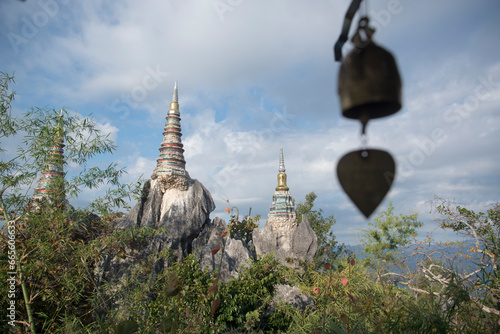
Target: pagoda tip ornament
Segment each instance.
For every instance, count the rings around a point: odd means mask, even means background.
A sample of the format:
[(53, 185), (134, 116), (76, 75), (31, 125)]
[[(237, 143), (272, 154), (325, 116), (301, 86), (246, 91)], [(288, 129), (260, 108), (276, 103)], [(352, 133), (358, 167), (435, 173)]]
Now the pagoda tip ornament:
[(171, 110), (179, 111), (178, 98), (178, 88), (177, 81), (175, 81), (174, 88), (173, 92), (172, 101), (170, 105), (170, 110), (173, 111)]

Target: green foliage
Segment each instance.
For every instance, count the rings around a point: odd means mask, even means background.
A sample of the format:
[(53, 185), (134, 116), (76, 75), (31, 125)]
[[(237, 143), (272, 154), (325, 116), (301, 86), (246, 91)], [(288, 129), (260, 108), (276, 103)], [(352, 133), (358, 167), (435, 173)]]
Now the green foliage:
[(162, 333), (175, 333), (188, 329), (196, 329), (202, 332), (210, 327), (201, 320), (209, 318), (210, 310), (206, 305), (210, 302), (211, 295), (207, 289), (214, 282), (210, 274), (202, 271), (195, 256), (191, 255), (183, 261), (175, 263), (170, 267), (161, 272), (157, 277), (149, 276), (147, 280), (140, 279), (150, 271), (147, 263), (139, 264), (135, 271), (136, 275), (128, 278), (124, 288), (121, 293), (121, 310), (113, 308), (111, 318), (125, 320), (124, 316), (129, 317), (138, 323), (140, 333), (154, 333), (158, 330)]
[[(0, 73), (0, 139), (9, 138), (20, 143), (17, 147), (0, 148), (0, 222), (15, 226), (16, 236), (14, 249), (7, 242), (7, 236), (2, 231), (0, 247), (2, 251), (0, 258), (0, 278), (6, 279), (9, 271), (13, 271), (9, 265), (13, 260), (6, 255), (14, 252), (17, 269), (16, 278), (22, 290), (15, 293), (17, 319), (23, 319), (23, 324), (28, 324), (30, 332), (58, 332), (63, 326), (69, 330), (88, 323), (92, 312), (95, 283), (90, 270), (113, 240), (105, 238), (109, 233), (109, 219), (117, 218), (110, 211), (126, 203), (124, 198), (134, 194), (136, 185), (122, 185), (118, 179), (125, 171), (117, 169), (117, 165), (113, 164), (103, 169), (96, 166), (90, 166), (93, 158), (102, 153), (112, 153), (115, 148), (107, 135), (102, 135), (92, 118), (81, 118), (78, 114), (70, 115), (65, 109), (32, 108), (19, 117), (13, 115), (11, 105), (15, 94), (8, 91), (8, 84), (14, 81), (11, 76)], [(37, 203), (32, 202), (30, 193), (49, 160), (52, 164), (79, 165), (80, 171), (69, 180), (67, 176), (55, 178), (50, 196)], [(84, 210), (75, 210), (63, 200), (67, 195), (76, 197), (83, 187), (94, 188), (104, 185), (114, 186), (90, 208), (98, 208), (97, 212), (104, 215), (100, 218)], [(64, 161), (55, 158), (51, 151), (55, 138), (63, 137), (66, 145)], [(0, 314), (6, 319), (5, 309), (1, 309)], [(7, 301), (7, 296), (1, 295), (2, 303)]]
[(440, 204), (437, 207), (437, 211), (444, 216), (440, 221), (441, 228), (446, 229), (450, 229), (463, 235), (468, 239), (474, 241), (474, 251), (483, 255), (483, 258), (487, 258), (492, 265), (492, 269), (498, 272), (500, 265), (500, 203), (496, 203), (492, 208), (488, 209), (486, 213), (482, 212), (476, 213), (474, 211), (458, 206), (453, 208), (445, 201), (441, 200)]
[(500, 330), (500, 209), (500, 203), (496, 203), (486, 212), (476, 213), (463, 207), (454, 205), (448, 201), (436, 197), (436, 210), (442, 216), (438, 220), (442, 229), (450, 229), (464, 236), (472, 245), (469, 251), (478, 255), (475, 263), (478, 268), (475, 273), (464, 275), (453, 271), (443, 288), (446, 295), (453, 295), (454, 303), (472, 301), (482, 309), (488, 319), (490, 314), (497, 315), (496, 324), (494, 319), (491, 327)]
[[(270, 304), (276, 284), (283, 284), (285, 281), (282, 273), (283, 269), (278, 260), (269, 256), (259, 261), (253, 262), (251, 266), (240, 271), (238, 278), (221, 285), (219, 297), (221, 301), (221, 305), (216, 314), (216, 322), (229, 327), (238, 328), (244, 326), (253, 328), (261, 326), (265, 319), (264, 312)], [(272, 328), (276, 325), (272, 322), (266, 322), (267, 329)]]
[(310, 193), (306, 194), (304, 203), (297, 204), (296, 209), (298, 223), (300, 224), (304, 215), (306, 216), (311, 227), (317, 235), (318, 241), (318, 250), (313, 262), (316, 268), (321, 268), (325, 262), (334, 263), (337, 257), (342, 253), (343, 245), (339, 244), (335, 239), (335, 235), (331, 229), (335, 225), (336, 221), (333, 215), (326, 218), (323, 215), (323, 209), (313, 210), (315, 201), (318, 196), (313, 192)]
[[(230, 234), (232, 239), (242, 240), (245, 244), (251, 248), (253, 247), (252, 234), (254, 229), (259, 227), (258, 223), (261, 216), (257, 215), (251, 216), (251, 207), (249, 211), (249, 214), (244, 216), (242, 221), (239, 221), (239, 210), (235, 207), (231, 207), (227, 200), (229, 206), (226, 208), (226, 212), (230, 213), (230, 220), (228, 225)], [(237, 214), (234, 214), (234, 209), (236, 209)]]
[[(336, 259), (343, 264), (335, 267), (325, 263), (322, 271), (309, 265), (300, 270), (284, 267), (271, 256), (253, 262), (240, 270), (238, 278), (225, 282), (219, 281), (217, 273), (202, 272), (198, 259), (193, 254), (180, 262), (172, 262), (169, 253), (153, 254), (146, 260), (137, 262), (126, 279), (122, 281), (122, 290), (116, 291), (105, 285), (95, 289), (95, 279), (91, 273), (94, 264), (104, 255), (115, 255), (125, 252), (127, 257), (134, 256), (134, 249), (139, 249), (146, 238), (165, 231), (138, 229), (127, 231), (112, 231), (107, 223), (98, 219), (86, 225), (87, 233), (81, 233), (81, 225), (68, 220), (64, 212), (47, 209), (27, 216), (34, 223), (23, 226), (19, 251), (22, 259), (23, 272), (29, 273), (27, 283), (38, 331), (54, 333), (87, 333), (102, 332), (125, 333), (399, 333), (493, 332), (491, 318), (483, 317), (464, 289), (458, 276), (454, 277), (445, 292), (448, 299), (444, 304), (440, 298), (430, 295), (417, 297), (408, 290), (376, 280), (369, 268), (365, 267), (352, 255), (345, 253)], [(287, 284), (298, 287), (314, 299), (314, 308), (301, 311), (288, 304), (273, 302), (275, 284)], [(171, 264), (157, 275), (151, 275), (151, 269), (158, 261)], [(19, 298), (18, 319), (27, 319), (21, 298)], [(6, 259), (3, 254), (0, 260), (4, 269)], [(0, 279), (5, 279), (5, 270), (1, 270)], [(97, 317), (105, 308), (106, 316)], [(82, 213), (78, 216), (81, 222), (86, 214)], [(36, 252), (38, 257), (29, 256)], [(113, 304), (119, 299), (121, 304)]]
[[(278, 261), (270, 256), (255, 262), (241, 271), (238, 279), (233, 279), (226, 283), (219, 281), (217, 276), (201, 270), (198, 260), (195, 255), (190, 255), (181, 262), (174, 263), (163, 271), (155, 278), (141, 280), (140, 276), (147, 264), (139, 264), (135, 271), (139, 275), (129, 277), (123, 284), (120, 307), (110, 310), (109, 319), (115, 319), (106, 326), (113, 327), (112, 323), (122, 324), (127, 318), (138, 324), (138, 333), (176, 333), (180, 332), (193, 333), (216, 333), (226, 330), (242, 328), (253, 330), (262, 327), (268, 329), (280, 322), (281, 318), (270, 321), (266, 317), (265, 312), (269, 306), (275, 285), (284, 282), (283, 270)], [(212, 311), (212, 304), (217, 300), (221, 304)]]
[(97, 155), (115, 152), (115, 147), (108, 135), (102, 134), (94, 120), (90, 117), (82, 118), (76, 113), (70, 114), (66, 109), (54, 110), (56, 109), (34, 107), (17, 117), (11, 113), (11, 103), (14, 98), (14, 93), (8, 91), (8, 85), (13, 79), (9, 76), (2, 73), (0, 79), (0, 120), (1, 126), (0, 138), (15, 137), (20, 144), (15, 148), (6, 149), (0, 146), (0, 151), (4, 152), (0, 160), (0, 205), (11, 215), (10, 219), (23, 214), (24, 210), (30, 199), (29, 191), (33, 188), (50, 157), (55, 138), (62, 136), (65, 143), (63, 167), (69, 165), (78, 166), (79, 171), (74, 175), (66, 175), (60, 188), (64, 189), (66, 196), (74, 198), (85, 188), (93, 189), (105, 186), (110, 187), (102, 198), (97, 198), (88, 208), (99, 214), (109, 214), (112, 210), (126, 205), (125, 198), (130, 198), (139, 191), (140, 182), (132, 184), (121, 184), (119, 180), (126, 170), (118, 168), (118, 164), (114, 163), (103, 167), (96, 165), (92, 166), (93, 160)]
[[(19, 264), (23, 274), (30, 307), (34, 310), (33, 321), (38, 331), (55, 333), (60, 326), (65, 326), (64, 321), (68, 316), (72, 316), (73, 321), (88, 322), (93, 308), (92, 299), (94, 287), (91, 283), (92, 277), (89, 270), (99, 258), (101, 251), (112, 243), (108, 235), (108, 223), (87, 212), (74, 212), (70, 214), (47, 205), (25, 215), (23, 219), (17, 222), (16, 249), (19, 256)], [(0, 279), (6, 279), (7, 265), (7, 244), (2, 234), (0, 262)], [(18, 290), (16, 297), (17, 305), (16, 310), (18, 319), (26, 319), (26, 307), (25, 300)], [(2, 302), (7, 302), (6, 296), (1, 294)], [(2, 316), (6, 316), (2, 308)]]
[[(11, 104), (14, 99), (15, 92), (9, 90), (9, 85), (11, 82), (14, 83), (14, 77), (7, 74), (8, 73), (0, 72), (0, 139), (4, 138), (16, 133), (18, 128), (17, 120), (12, 117), (11, 112)], [(0, 152), (4, 151), (1, 147)]]
[(398, 215), (394, 214), (394, 208), (391, 201), (385, 211), (381, 212), (373, 221), (367, 224), (372, 228), (366, 229), (362, 229), (363, 235), (361, 240), (365, 253), (373, 255), (376, 260), (386, 262), (393, 263), (397, 261), (397, 257), (395, 256), (395, 252), (398, 248), (406, 245), (410, 242), (412, 237), (416, 237), (418, 229), (422, 227), (423, 223), (418, 221), (418, 214), (415, 213), (407, 215), (403, 214)]

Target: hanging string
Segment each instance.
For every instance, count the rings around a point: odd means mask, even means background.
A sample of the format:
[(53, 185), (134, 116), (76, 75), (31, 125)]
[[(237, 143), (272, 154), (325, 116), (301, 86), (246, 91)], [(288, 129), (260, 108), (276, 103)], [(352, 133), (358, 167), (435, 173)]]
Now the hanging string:
[(362, 16), (368, 17), (369, 11), (368, 4), (368, 0), (362, 0), (362, 5), (363, 5), (360, 12), (361, 16), (364, 17)]
[(362, 150), (366, 150), (368, 143), (368, 137), (366, 133), (362, 133), (360, 136), (361, 148)]
[(361, 155), (363, 158), (367, 158), (368, 156), (368, 148), (367, 150), (368, 142), (368, 137), (365, 131), (365, 128), (366, 124), (363, 125), (363, 130), (360, 135), (361, 151)]

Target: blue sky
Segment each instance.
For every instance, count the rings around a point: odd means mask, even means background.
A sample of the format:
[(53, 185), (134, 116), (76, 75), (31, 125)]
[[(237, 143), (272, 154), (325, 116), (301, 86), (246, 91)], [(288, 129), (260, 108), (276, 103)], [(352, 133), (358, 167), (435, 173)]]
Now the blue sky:
[[(154, 169), (174, 81), (178, 81), (181, 118), (187, 171), (210, 190), (217, 206), (212, 215), (225, 218), (226, 198), (246, 214), (251, 206), (253, 214), (267, 215), (276, 183), (279, 149), (283, 146), (290, 193), (299, 202), (311, 191), (318, 193), (317, 206), (337, 218), (335, 233), (340, 241), (356, 244), (358, 240), (353, 235), (368, 223), (341, 190), (334, 171), (338, 160), (346, 153), (360, 148), (360, 124), (341, 117), (336, 84), (339, 64), (333, 61), (332, 47), (339, 34), (348, 1), (251, 0), (115, 1), (88, 0), (76, 3), (65, 0), (0, 1), (0, 70), (16, 76), (14, 112), (19, 113), (32, 106), (66, 107), (85, 116), (93, 114), (103, 131), (110, 133), (118, 146), (115, 155), (102, 158), (102, 162), (117, 161), (129, 171), (125, 181), (132, 181), (143, 174), (147, 179)], [(500, 43), (500, 2), (493, 0), (444, 0), (440, 1), (382, 0), (369, 2), (367, 10), (377, 30), (373, 38), (396, 56), (403, 82), (403, 109), (393, 116), (370, 122), (368, 129), (368, 146), (387, 150), (396, 158), (398, 176), (379, 210), (392, 200), (397, 212), (419, 211), (427, 232), (436, 229), (429, 203), (437, 194), (471, 209), (483, 211), (500, 197)], [(85, 192), (73, 205), (85, 205), (98, 191)], [(441, 238), (451, 237), (437, 230), (436, 235)]]

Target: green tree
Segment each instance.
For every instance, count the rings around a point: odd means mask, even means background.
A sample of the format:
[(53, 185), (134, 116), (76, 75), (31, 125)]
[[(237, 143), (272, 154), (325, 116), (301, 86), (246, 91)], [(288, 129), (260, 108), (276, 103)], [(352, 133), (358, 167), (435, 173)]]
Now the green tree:
[[(11, 104), (15, 96), (15, 92), (9, 90), (9, 84), (14, 82), (14, 77), (7, 74), (8, 73), (0, 72), (0, 138), (2, 138), (15, 134), (18, 127), (16, 120), (12, 117), (11, 110)], [(0, 152), (3, 152), (5, 150), (0, 148)]]
[[(225, 210), (230, 216), (228, 227), (231, 238), (242, 240), (253, 252), (254, 250), (252, 235), (254, 229), (258, 228), (258, 223), (261, 216), (257, 215), (251, 216), (251, 207), (249, 210), (249, 214), (244, 216), (240, 222), (239, 217), (239, 210), (236, 206), (231, 206), (229, 200), (226, 200), (228, 206)], [(234, 214), (234, 210), (236, 210), (236, 214)]]
[(314, 259), (314, 266), (318, 268), (322, 267), (323, 263), (328, 262), (333, 264), (342, 251), (344, 246), (338, 243), (332, 229), (336, 222), (336, 221), (333, 215), (328, 217), (323, 217), (323, 209), (314, 210), (314, 203), (317, 197), (314, 191), (305, 195), (305, 202), (297, 204), (296, 209), (298, 223), (301, 223), (304, 215), (306, 216), (311, 227), (317, 235), (318, 241), (318, 251)]
[[(478, 259), (476, 271), (477, 275), (458, 273), (455, 276), (462, 280), (465, 287), (468, 283), (472, 283), (467, 290), (472, 300), (480, 307), (482, 311), (490, 314), (494, 314), (498, 317), (496, 328), (500, 330), (500, 203), (496, 203), (486, 212), (481, 212), (477, 213), (460, 206), (455, 206), (448, 201), (438, 198), (436, 200), (436, 206), (437, 212), (442, 215), (438, 220), (442, 229), (450, 229), (465, 237), (467, 241), (473, 243), (469, 250), (473, 253), (478, 254)], [(448, 279), (442, 279), (442, 283), (449, 289), (454, 285), (454, 276)], [(467, 282), (472, 277), (477, 279), (473, 282)], [(481, 299), (477, 298), (477, 294), (481, 296)]]
[[(363, 234), (361, 240), (361, 242), (364, 247), (364, 253), (370, 254), (374, 256), (376, 260), (392, 263), (396, 262), (397, 258), (395, 253), (397, 249), (410, 243), (412, 237), (416, 237), (418, 229), (422, 227), (423, 223), (418, 220), (418, 214), (414, 213), (406, 215), (402, 214), (398, 215), (394, 213), (394, 207), (391, 201), (384, 212), (382, 212), (371, 222), (367, 224), (371, 227), (367, 229), (362, 229)], [(372, 262), (369, 257), (368, 263)]]
[[(105, 220), (86, 210), (72, 208), (69, 203), (61, 206), (50, 199), (43, 198), (38, 204), (32, 205), (31, 194), (47, 162), (78, 165), (80, 171), (70, 178), (66, 175), (53, 183), (64, 183), (54, 188), (65, 192), (62, 197), (76, 197), (85, 188), (97, 188), (107, 185), (111, 186), (104, 196), (95, 200), (88, 209), (105, 216), (108, 222), (113, 219), (112, 210), (125, 204), (126, 197), (138, 192), (140, 184), (121, 184), (119, 179), (125, 171), (112, 164), (104, 168), (92, 166), (93, 158), (100, 154), (113, 152), (115, 147), (107, 135), (102, 135), (91, 117), (82, 118), (76, 113), (72, 115), (64, 109), (33, 108), (16, 117), (11, 110), (15, 92), (9, 91), (9, 84), (13, 82), (13, 77), (0, 72), (0, 139), (18, 143), (17, 147), (0, 147), (0, 220), (5, 226), (0, 237), (0, 279), (4, 281), (14, 275), (17, 283), (21, 285), (22, 290), (16, 289), (16, 320), (28, 325), (30, 331), (56, 332), (61, 326), (61, 321), (69, 316), (84, 322), (88, 321), (94, 289), (91, 272), (92, 267), (100, 257), (118, 239), (108, 238), (111, 230)], [(64, 137), (65, 149), (65, 160), (53, 159), (51, 152), (55, 138)], [(0, 303), (7, 305), (12, 298), (2, 294)], [(7, 319), (6, 308), (1, 308), (0, 317)], [(4, 321), (0, 331), (11, 329)]]
[(85, 188), (93, 189), (105, 186), (111, 186), (104, 196), (96, 199), (90, 204), (89, 209), (100, 214), (110, 213), (115, 209), (126, 204), (125, 198), (130, 196), (140, 186), (140, 182), (132, 184), (120, 184), (120, 178), (126, 171), (122, 168), (118, 168), (118, 163), (112, 163), (105, 167), (91, 165), (95, 156), (114, 152), (116, 148), (108, 134), (102, 134), (98, 128), (96, 122), (90, 117), (81, 118), (77, 113), (72, 114), (63, 108), (59, 110), (33, 107), (18, 117), (14, 116), (11, 111), (11, 103), (14, 98), (14, 93), (8, 90), (9, 83), (13, 82), (13, 77), (3, 73), (0, 77), (0, 139), (12, 138), (11, 140), (20, 142), (16, 149), (0, 147), (0, 181), (0, 204), (2, 209), (9, 213), (12, 219), (22, 214), (31, 197), (31, 191), (50, 158), (51, 150), (56, 137), (62, 136), (65, 144), (63, 163), (65, 167), (69, 164), (79, 166), (79, 172), (74, 175), (65, 175), (63, 188), (67, 197), (75, 198)]
[(500, 203), (495, 203), (485, 212), (478, 213), (437, 197), (432, 205), (437, 214), (436, 219), (442, 229), (453, 231), (464, 237), (464, 241), (438, 242), (428, 235), (425, 241), (416, 241), (414, 245), (407, 247), (407, 251), (401, 258), (407, 265), (405, 270), (384, 273), (379, 277), (394, 277), (401, 285), (405, 286), (421, 299), (431, 300), (436, 306), (433, 316), (423, 308), (411, 310), (412, 317), (430, 320), (434, 318), (452, 331), (479, 333), (498, 333), (500, 329), (500, 275), (499, 271), (500, 241)]

